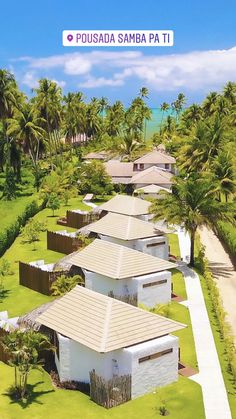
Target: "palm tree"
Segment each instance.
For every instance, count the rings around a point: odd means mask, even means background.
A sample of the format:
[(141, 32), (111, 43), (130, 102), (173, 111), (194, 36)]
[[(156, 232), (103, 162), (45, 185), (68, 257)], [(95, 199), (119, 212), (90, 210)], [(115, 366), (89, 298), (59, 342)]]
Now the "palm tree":
[(180, 121), (179, 120), (179, 117), (183, 109), (183, 107), (186, 101), (185, 95), (183, 93), (179, 93), (176, 100), (171, 104), (172, 110), (176, 115), (176, 122)]
[(182, 225), (190, 235), (191, 244), (190, 255), (190, 265), (194, 267), (194, 251), (195, 239), (197, 228), (204, 225), (207, 226), (214, 226), (217, 221), (224, 220), (233, 222), (233, 210), (232, 206), (215, 200), (214, 195), (214, 188), (212, 184), (196, 177), (190, 177), (184, 180), (180, 179), (174, 184), (172, 194), (165, 195), (162, 199), (156, 199), (150, 207), (150, 211), (154, 216), (155, 221), (165, 218), (164, 219), (170, 224)]
[(83, 95), (81, 92), (73, 93), (69, 92), (63, 99), (64, 103), (64, 115), (62, 128), (67, 142), (71, 143), (73, 140), (77, 141), (77, 136), (86, 132), (86, 106), (83, 100)]
[(216, 109), (220, 118), (222, 118), (224, 116), (228, 115), (230, 111), (229, 106), (228, 100), (223, 96), (219, 95), (216, 105)]
[(60, 141), (60, 135), (59, 130), (61, 125), (62, 115), (62, 94), (61, 89), (55, 82), (45, 78), (39, 80), (39, 87), (35, 89), (36, 95), (33, 102), (35, 109), (42, 121), (44, 121), (42, 128), (46, 131), (49, 149), (51, 164), (52, 166), (52, 158), (54, 153), (58, 154), (57, 153)]
[(170, 109), (170, 105), (166, 102), (163, 102), (160, 107), (160, 108), (162, 112), (161, 122), (160, 127), (160, 131), (162, 128), (163, 119), (165, 112), (166, 112)]
[(19, 104), (21, 99), (15, 79), (13, 75), (7, 70), (1, 69), (0, 72), (0, 119), (2, 123), (2, 133), (4, 142), (6, 145), (6, 178), (5, 185), (4, 189), (6, 198), (11, 200), (14, 196), (14, 175), (10, 171), (11, 156), (10, 155), (10, 144), (12, 140), (7, 134), (8, 119), (12, 117), (14, 110)]
[(9, 120), (7, 132), (9, 136), (13, 136), (21, 145), (25, 153), (29, 153), (32, 162), (35, 179), (35, 185), (38, 192), (40, 179), (39, 162), (39, 158), (40, 144), (42, 148), (43, 139), (45, 138), (46, 134), (45, 130), (41, 127), (43, 126), (45, 121), (38, 117), (33, 108), (31, 104), (25, 104), (20, 111), (15, 112), (13, 118)]
[(232, 82), (229, 81), (225, 86), (223, 90), (223, 94), (224, 98), (226, 98), (230, 103), (232, 105), (236, 104), (236, 83)]
[(102, 97), (100, 100), (100, 104), (102, 113), (102, 117), (104, 121), (104, 115), (105, 117), (104, 113), (107, 108), (108, 104), (108, 99), (106, 97)]
[(15, 389), (16, 395), (20, 396), (22, 399), (26, 397), (27, 386), (27, 382), (30, 371), (34, 369), (38, 369), (42, 370), (42, 360), (40, 359), (41, 351), (50, 350), (54, 350), (54, 348), (47, 337), (41, 333), (30, 330), (25, 330), (17, 329), (10, 332), (2, 338), (2, 343), (5, 351), (9, 354), (10, 358), (9, 364), (15, 366)]
[(225, 201), (228, 202), (228, 197), (236, 192), (236, 178), (234, 169), (231, 157), (229, 152), (221, 152), (215, 159), (212, 165), (212, 169), (214, 172), (213, 178), (216, 183), (216, 190), (218, 193), (221, 201), (221, 194), (225, 195)]
[(148, 98), (149, 91), (148, 88), (144, 87), (142, 87), (139, 92), (139, 96), (142, 98)]
[(202, 105), (202, 108), (204, 112), (207, 117), (212, 115), (215, 111), (216, 110), (216, 106), (218, 98), (218, 93), (216, 92), (210, 92), (206, 97)]
[(76, 285), (80, 285), (84, 286), (84, 282), (83, 278), (79, 275), (75, 275), (71, 277), (69, 277), (65, 275), (62, 275), (56, 279), (53, 283), (51, 287), (52, 295), (55, 296), (62, 296), (64, 295), (73, 289)]
[(217, 114), (215, 119), (209, 122), (201, 121), (197, 123), (192, 133), (189, 138), (187, 143), (182, 147), (180, 154), (180, 161), (182, 168), (186, 169), (191, 172), (207, 170), (210, 167), (213, 160), (217, 155), (219, 151), (222, 147), (224, 143), (225, 138), (224, 127), (221, 120)]
[(186, 111), (182, 114), (181, 119), (181, 121), (185, 121), (184, 122), (187, 127), (191, 127), (191, 126), (196, 124), (197, 123), (201, 120), (202, 120), (202, 108), (197, 104), (193, 103), (190, 107), (186, 109)]

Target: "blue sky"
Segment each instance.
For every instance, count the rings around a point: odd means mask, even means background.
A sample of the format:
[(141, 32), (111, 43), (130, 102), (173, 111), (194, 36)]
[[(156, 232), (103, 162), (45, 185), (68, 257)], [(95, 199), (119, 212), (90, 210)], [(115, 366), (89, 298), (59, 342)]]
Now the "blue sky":
[[(220, 89), (227, 80), (236, 81), (236, 32), (235, 25), (236, 1), (202, 1), (163, 1), (147, 0), (143, 1), (121, 0), (116, 4), (111, 1), (79, 0), (61, 1), (63, 0), (15, 1), (1, 3), (0, 48), (0, 65), (13, 71), (22, 89), (28, 94), (40, 77), (48, 77), (59, 82), (65, 92), (78, 90), (83, 91), (88, 99), (94, 96), (106, 96), (112, 101), (120, 98), (127, 106), (142, 86), (147, 86), (150, 92), (149, 99), (150, 106), (158, 106), (163, 101), (172, 101), (180, 91), (187, 95), (189, 102), (200, 101), (209, 90)], [(61, 32), (65, 29), (173, 29), (175, 33), (175, 43), (174, 47), (156, 48), (137, 48), (133, 47), (119, 48), (70, 48), (62, 46)]]

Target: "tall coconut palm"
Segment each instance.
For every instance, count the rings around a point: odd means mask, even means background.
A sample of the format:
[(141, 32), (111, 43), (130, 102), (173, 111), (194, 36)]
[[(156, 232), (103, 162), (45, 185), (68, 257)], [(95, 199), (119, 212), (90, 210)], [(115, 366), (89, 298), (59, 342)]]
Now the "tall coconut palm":
[(14, 110), (19, 104), (20, 100), (20, 96), (19, 91), (14, 77), (8, 70), (1, 69), (0, 72), (0, 119), (2, 123), (2, 131), (4, 143), (6, 144), (6, 179), (4, 189), (4, 194), (6, 199), (10, 199), (14, 198), (15, 194), (14, 178), (14, 174), (10, 172), (11, 157), (10, 144), (12, 140), (7, 134), (7, 121), (13, 114)]
[(52, 158), (54, 153), (58, 154), (57, 153), (58, 149), (60, 140), (60, 134), (59, 132), (61, 124), (62, 114), (62, 94), (61, 89), (55, 82), (45, 78), (39, 80), (39, 87), (35, 89), (36, 95), (33, 101), (34, 105), (39, 117), (44, 121), (42, 128), (46, 131), (50, 155), (51, 163), (52, 165)]
[(190, 107), (186, 109), (186, 110), (181, 117), (181, 121), (184, 121), (185, 125), (189, 128), (191, 127), (197, 123), (201, 120), (202, 120), (202, 108), (197, 104), (193, 103)]
[(221, 201), (221, 195), (225, 195), (225, 201), (228, 202), (228, 197), (236, 192), (236, 177), (235, 172), (230, 154), (227, 152), (222, 151), (215, 159), (212, 165), (213, 174), (213, 178), (216, 184), (216, 190), (218, 193)]
[(39, 162), (39, 158), (40, 146), (46, 136), (46, 132), (42, 127), (45, 121), (38, 117), (33, 108), (31, 104), (25, 104), (23, 108), (19, 111), (15, 112), (13, 118), (9, 120), (8, 128), (7, 133), (18, 141), (21, 145), (24, 151), (29, 154), (32, 161), (34, 174), (35, 178), (35, 185), (38, 191), (39, 187), (40, 177)]
[(163, 102), (160, 107), (160, 108), (162, 112), (161, 121), (160, 127), (160, 131), (162, 129), (162, 125), (165, 112), (166, 112), (170, 109), (170, 105), (166, 102)]
[(107, 110), (108, 103), (108, 99), (105, 97), (103, 97), (100, 99), (100, 103), (102, 115), (103, 122), (104, 121), (105, 113), (106, 108)]
[(139, 96), (143, 99), (144, 98), (148, 98), (149, 91), (148, 88), (144, 87), (142, 87), (139, 92)]
[(207, 117), (212, 115), (216, 110), (216, 107), (218, 99), (218, 93), (214, 91), (208, 94), (202, 105), (202, 108), (204, 112)]
[(192, 172), (199, 171), (208, 170), (213, 160), (217, 155), (222, 147), (224, 143), (225, 138), (224, 127), (220, 119), (217, 115), (214, 120), (209, 122), (201, 121), (197, 123), (188, 140), (186, 144), (182, 147), (179, 158), (182, 168), (186, 169)]
[(76, 141), (78, 135), (86, 133), (86, 106), (83, 100), (83, 94), (80, 92), (73, 93), (69, 92), (63, 99), (65, 104), (64, 105), (64, 115), (62, 127), (66, 139), (70, 144), (74, 140)]
[(230, 103), (232, 105), (236, 104), (236, 83), (232, 82), (229, 81), (225, 86), (223, 90), (223, 94), (224, 98), (226, 98)]
[(113, 138), (117, 136), (121, 133), (124, 121), (125, 113), (124, 107), (122, 103), (123, 102), (117, 101), (113, 104), (114, 105), (108, 106), (107, 111), (105, 122), (106, 126), (106, 130), (107, 134)]
[(172, 110), (175, 113), (176, 117), (176, 122), (180, 121), (179, 120), (180, 115), (183, 109), (183, 107), (186, 101), (185, 95), (183, 93), (179, 93), (176, 100), (171, 104)]
[(190, 253), (190, 265), (194, 267), (194, 247), (197, 228), (203, 226), (203, 225), (213, 227), (217, 221), (223, 220), (233, 222), (233, 206), (215, 200), (214, 195), (214, 186), (202, 179), (189, 177), (188, 179), (182, 180), (180, 179), (174, 184), (172, 194), (165, 195), (162, 199), (158, 199), (150, 206), (150, 211), (154, 216), (155, 221), (162, 219), (165, 219), (169, 224), (182, 225), (190, 235), (191, 244)]

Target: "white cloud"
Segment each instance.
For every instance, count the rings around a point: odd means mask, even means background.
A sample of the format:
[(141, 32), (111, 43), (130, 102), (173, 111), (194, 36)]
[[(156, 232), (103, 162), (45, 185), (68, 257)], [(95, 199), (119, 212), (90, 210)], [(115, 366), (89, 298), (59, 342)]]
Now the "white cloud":
[(87, 88), (93, 88), (107, 86), (113, 86), (113, 87), (117, 86), (121, 86), (124, 84), (124, 80), (122, 80), (118, 78), (108, 79), (110, 78), (98, 77), (100, 78), (89, 77), (88, 79), (78, 84), (78, 87)]
[(38, 78), (34, 72), (30, 71), (29, 71), (25, 73), (21, 81), (24, 84), (31, 88), (35, 88), (37, 86), (38, 82)]
[(53, 81), (59, 86), (62, 88), (64, 88), (66, 86), (66, 82), (63, 80), (59, 80), (59, 81), (55, 79), (51, 80)]
[[(66, 74), (74, 77), (79, 76), (79, 83), (80, 87), (90, 88), (106, 86), (122, 86), (126, 82), (128, 78), (138, 79), (144, 85), (158, 91), (174, 91), (182, 89), (197, 91), (206, 91), (210, 89), (216, 89), (229, 80), (235, 81), (236, 77), (235, 73), (236, 63), (236, 47), (225, 50), (193, 51), (188, 53), (159, 55), (146, 55), (140, 51), (104, 51), (94, 50), (90, 52), (79, 52), (36, 59), (28, 57), (23, 57), (18, 60), (25, 61), (28, 71), (25, 76), (25, 84), (34, 84), (34, 76), (32, 72), (35, 69), (42, 71), (46, 69), (60, 69)], [(98, 73), (103, 75), (97, 77)]]

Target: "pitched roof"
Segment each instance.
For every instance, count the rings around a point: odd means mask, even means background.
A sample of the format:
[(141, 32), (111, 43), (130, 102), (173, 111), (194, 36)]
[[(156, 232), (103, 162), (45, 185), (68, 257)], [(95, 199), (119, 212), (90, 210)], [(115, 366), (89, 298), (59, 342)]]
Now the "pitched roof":
[(109, 212), (113, 212), (126, 215), (130, 215), (135, 216), (147, 214), (149, 213), (149, 207), (151, 203), (145, 200), (136, 197), (132, 197), (127, 195), (117, 195), (111, 199), (103, 204), (99, 207), (101, 210), (105, 210)]
[(117, 214), (110, 212), (99, 220), (86, 226), (89, 231), (100, 234), (104, 234), (105, 236), (114, 237), (118, 239), (125, 240), (134, 240), (141, 239), (149, 237), (159, 236), (164, 233), (159, 230), (155, 229), (154, 225), (145, 221), (139, 220), (137, 218), (126, 215)]
[(133, 163), (131, 162), (121, 162), (117, 160), (111, 160), (105, 163), (104, 163), (106, 170), (109, 176), (114, 177), (132, 177), (133, 173)]
[(43, 313), (36, 320), (40, 323), (86, 346), (91, 349), (101, 353), (108, 352), (153, 339), (179, 330), (187, 326), (180, 323), (149, 312), (82, 287), (76, 286), (74, 289), (61, 298), (57, 300)]
[(175, 264), (165, 260), (128, 248), (124, 246), (112, 243), (104, 240), (97, 239), (80, 251), (73, 253), (70, 260), (71, 264), (102, 275), (115, 279), (122, 279), (163, 271), (169, 269), (174, 268)]
[(151, 164), (172, 164), (176, 163), (176, 162), (175, 158), (169, 155), (162, 151), (154, 150), (152, 152), (148, 153), (134, 161), (135, 165), (136, 163)]
[(163, 234), (162, 232), (157, 230), (152, 223), (146, 222), (138, 219), (134, 217), (113, 213), (109, 213), (103, 217), (99, 220), (86, 226), (89, 231), (124, 240), (134, 240), (142, 238), (152, 237)]
[(83, 157), (85, 158), (83, 159), (90, 159), (105, 160), (103, 159), (107, 158), (108, 154), (106, 151), (103, 151), (99, 152), (93, 152), (89, 153)]
[(129, 183), (132, 184), (155, 184), (159, 185), (166, 184), (171, 185), (172, 183), (171, 179), (173, 175), (167, 171), (162, 170), (155, 166), (153, 166), (149, 168), (134, 174)]
[(145, 193), (160, 193), (158, 192), (162, 191), (170, 193), (172, 192), (168, 189), (158, 185), (152, 184), (150, 185), (148, 185), (138, 189), (135, 190), (137, 191), (141, 191)]

